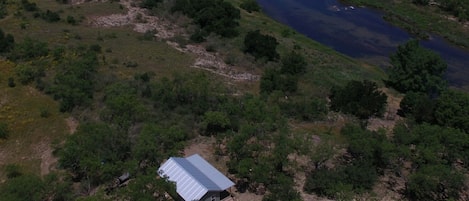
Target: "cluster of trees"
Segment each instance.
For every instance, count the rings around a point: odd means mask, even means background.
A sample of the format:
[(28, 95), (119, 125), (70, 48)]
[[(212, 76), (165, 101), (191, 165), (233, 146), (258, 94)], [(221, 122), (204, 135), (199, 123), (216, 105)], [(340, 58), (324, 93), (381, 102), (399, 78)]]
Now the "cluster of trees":
[(340, 87), (336, 86), (331, 89), (330, 104), (332, 110), (354, 115), (361, 119), (367, 119), (373, 116), (382, 116), (385, 110), (386, 105), (387, 101), (387, 95), (380, 91), (379, 90), (376, 83), (368, 80), (361, 81), (351, 81), (347, 83), (344, 87)]
[(195, 24), (199, 26), (201, 30), (197, 31), (192, 38), (201, 38), (196, 35), (204, 37), (212, 33), (218, 34), (223, 37), (233, 37), (238, 35), (238, 31), (236, 29), (239, 25), (237, 21), (240, 19), (240, 11), (231, 4), (223, 0), (176, 0), (173, 8), (172, 9), (173, 13), (178, 11), (192, 18)]
[(254, 30), (256, 31), (251, 31), (246, 34), (244, 41), (244, 49), (243, 51), (250, 54), (256, 58), (257, 59), (264, 59), (268, 61), (272, 61), (277, 60), (280, 56), (277, 51), (276, 48), (277, 47), (279, 43), (278, 43), (276, 38), (272, 36), (263, 34), (258, 30)]
[(390, 163), (390, 154), (393, 150), (392, 145), (386, 138), (385, 133), (376, 132), (372, 132), (355, 125), (350, 124), (341, 129), (341, 133), (347, 140), (347, 154), (335, 164), (333, 168), (322, 165), (316, 165), (315, 169), (307, 178), (304, 188), (306, 192), (313, 192), (319, 195), (338, 199), (342, 194), (359, 193), (367, 192), (372, 189), (380, 175), (384, 173), (383, 169), (387, 167)]

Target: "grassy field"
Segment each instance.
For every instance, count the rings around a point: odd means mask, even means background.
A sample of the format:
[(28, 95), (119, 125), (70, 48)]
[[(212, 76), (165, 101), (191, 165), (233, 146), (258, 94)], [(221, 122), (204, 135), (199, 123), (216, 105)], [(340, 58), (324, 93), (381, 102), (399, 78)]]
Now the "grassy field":
[[(0, 121), (8, 124), (9, 136), (7, 140), (0, 140), (0, 170), (2, 170), (8, 164), (18, 164), (26, 172), (30, 172), (40, 174), (41, 161), (43, 156), (52, 142), (63, 140), (69, 131), (65, 119), (69, 115), (59, 112), (57, 102), (50, 97), (29, 86), (22, 86), (17, 83), (17, 86), (12, 88), (8, 87), (8, 79), (13, 73), (14, 64), (0, 60)], [(5, 179), (4, 171), (0, 171), (0, 180)]]
[(445, 38), (449, 41), (459, 46), (469, 49), (469, 30), (467, 23), (459, 21), (449, 13), (444, 12), (436, 6), (418, 6), (413, 4), (411, 0), (395, 1), (391, 1), (381, 0), (377, 1), (373, 0), (343, 0), (344, 2), (372, 7), (382, 10), (386, 13), (385, 19), (409, 31), (415, 35), (425, 38), (427, 33), (435, 33)]
[[(16, 42), (20, 42), (27, 37), (46, 42), (51, 49), (58, 46), (69, 47), (96, 44), (102, 47), (99, 72), (102, 79), (109, 77), (120, 79), (132, 78), (136, 72), (154, 72), (156, 77), (169, 76), (175, 72), (191, 72), (196, 70), (191, 67), (195, 59), (194, 55), (183, 53), (169, 46), (165, 41), (151, 40), (140, 40), (143, 34), (134, 32), (130, 26), (110, 28), (98, 28), (89, 25), (88, 21), (91, 17), (124, 13), (128, 11), (117, 3), (87, 3), (75, 6), (58, 4), (55, 0), (36, 1), (41, 10), (47, 9), (58, 12), (62, 18), (61, 22), (50, 23), (38, 18), (34, 18), (33, 14), (24, 11), (0, 20), (0, 26), (5, 32), (14, 35)], [(8, 87), (7, 81), (9, 77), (15, 78), (14, 69), (16, 64), (2, 60), (0, 62), (0, 121), (7, 123), (10, 130), (10, 138), (0, 141), (0, 182), (6, 177), (2, 167), (8, 164), (20, 164), (25, 171), (40, 174), (40, 166), (44, 159), (44, 153), (51, 151), (50, 144), (63, 141), (70, 131), (65, 119), (71, 115), (58, 112), (58, 102), (28, 85), (24, 86), (19, 83), (13, 88)], [(280, 43), (278, 50), (281, 55), (295, 49), (303, 53), (307, 58), (309, 65), (306, 73), (300, 80), (300, 93), (325, 95), (332, 85), (341, 84), (350, 79), (369, 79), (379, 81), (386, 77), (383, 71), (377, 67), (356, 61), (316, 42), (267, 17), (261, 13), (248, 13), (241, 10), (242, 18), (240, 22), (240, 35), (233, 39), (218, 39), (217, 46), (222, 57), (236, 56), (242, 65), (246, 58), (241, 50), (245, 34), (249, 31), (259, 29), (263, 32), (275, 36)], [(258, 82), (247, 81), (243, 82), (232, 82), (228, 80), (234, 87), (244, 91), (257, 92), (258, 88)], [(265, 64), (248, 61), (246, 65), (238, 66), (251, 73), (260, 74), (265, 66), (279, 64)], [(72, 16), (83, 21), (78, 25), (70, 25), (63, 20), (68, 16)], [(124, 64), (129, 62), (139, 64), (135, 67), (128, 67)], [(329, 127), (321, 125), (316, 129), (321, 131), (329, 129)], [(240, 0), (228, 0), (238, 6)], [(40, 117), (43, 112), (48, 113), (47, 117)]]

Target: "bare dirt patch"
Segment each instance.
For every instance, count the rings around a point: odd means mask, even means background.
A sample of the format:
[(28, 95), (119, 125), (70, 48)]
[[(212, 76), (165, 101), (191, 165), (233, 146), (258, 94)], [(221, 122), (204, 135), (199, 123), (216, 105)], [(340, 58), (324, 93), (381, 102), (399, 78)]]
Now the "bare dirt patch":
[(134, 31), (141, 33), (144, 33), (148, 31), (155, 31), (155, 37), (161, 40), (166, 40), (169, 45), (182, 52), (192, 54), (196, 56), (196, 59), (192, 67), (208, 71), (234, 80), (245, 81), (255, 81), (259, 79), (259, 76), (247, 72), (243, 72), (239, 67), (228, 65), (226, 64), (221, 56), (216, 53), (206, 51), (205, 48), (200, 45), (187, 45), (182, 47), (177, 43), (168, 40), (178, 35), (187, 39), (187, 35), (184, 29), (160, 17), (148, 15), (147, 10), (137, 7), (133, 7), (131, 0), (122, 0), (119, 2), (129, 10), (126, 14), (116, 14), (105, 16), (92, 16), (88, 17), (89, 25), (97, 27), (109, 27), (132, 26)]
[(383, 90), (388, 96), (386, 110), (382, 118), (370, 118), (368, 121), (368, 127), (367, 127), (369, 130), (376, 131), (381, 128), (391, 132), (398, 121), (402, 119), (401, 117), (397, 115), (397, 113), (400, 107), (400, 103), (403, 97), (401, 97), (394, 95), (387, 89), (383, 89)]

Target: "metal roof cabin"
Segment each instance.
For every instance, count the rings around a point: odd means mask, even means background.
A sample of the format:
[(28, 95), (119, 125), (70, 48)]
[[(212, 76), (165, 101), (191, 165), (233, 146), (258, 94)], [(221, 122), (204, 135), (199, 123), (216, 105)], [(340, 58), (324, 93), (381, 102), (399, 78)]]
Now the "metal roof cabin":
[(220, 172), (199, 155), (195, 154), (186, 158), (172, 157), (167, 160), (158, 170), (159, 175), (166, 178), (170, 181), (176, 183), (176, 192), (186, 201), (220, 201), (222, 192), (234, 185), (235, 184)]

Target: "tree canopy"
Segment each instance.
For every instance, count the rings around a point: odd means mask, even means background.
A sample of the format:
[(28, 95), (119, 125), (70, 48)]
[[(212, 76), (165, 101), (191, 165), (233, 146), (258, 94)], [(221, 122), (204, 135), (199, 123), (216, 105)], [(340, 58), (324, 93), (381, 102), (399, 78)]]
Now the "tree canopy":
[(389, 72), (389, 79), (387, 84), (399, 91), (405, 93), (410, 91), (431, 94), (438, 92), (446, 87), (446, 81), (442, 78), (447, 68), (447, 64), (443, 60), (438, 54), (431, 51), (420, 46), (418, 40), (411, 40), (404, 44), (399, 46), (397, 52), (396, 52), (390, 56), (392, 66)]
[(376, 83), (367, 80), (361, 81), (351, 81), (347, 83), (344, 87), (334, 87), (332, 88), (330, 97), (331, 101), (331, 109), (335, 111), (339, 111), (350, 114), (354, 115), (361, 119), (367, 119), (372, 116), (379, 116), (383, 115), (387, 101), (387, 95), (380, 91), (379, 90)]
[(276, 38), (272, 36), (263, 34), (258, 30), (254, 31), (251, 31), (246, 34), (244, 41), (244, 52), (253, 55), (256, 59), (260, 59), (263, 58), (269, 61), (277, 60), (280, 56), (277, 52), (276, 48), (279, 43), (278, 43)]

